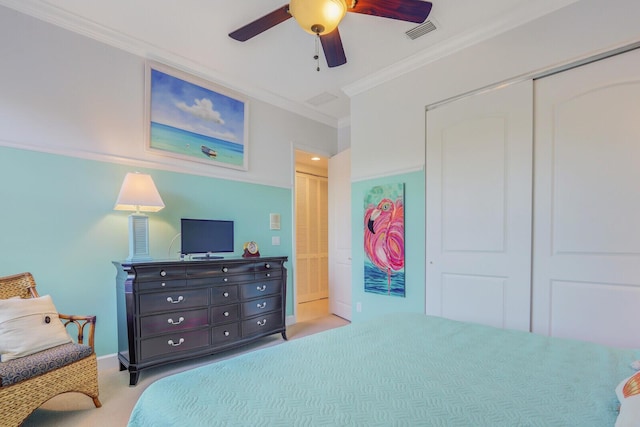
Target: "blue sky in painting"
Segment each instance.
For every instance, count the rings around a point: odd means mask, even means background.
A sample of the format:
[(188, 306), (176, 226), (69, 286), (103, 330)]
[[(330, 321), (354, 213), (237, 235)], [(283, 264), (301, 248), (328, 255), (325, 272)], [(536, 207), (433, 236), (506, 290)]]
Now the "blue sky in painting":
[(225, 95), (156, 70), (151, 69), (151, 121), (184, 130), (240, 144), (244, 144), (244, 103)]

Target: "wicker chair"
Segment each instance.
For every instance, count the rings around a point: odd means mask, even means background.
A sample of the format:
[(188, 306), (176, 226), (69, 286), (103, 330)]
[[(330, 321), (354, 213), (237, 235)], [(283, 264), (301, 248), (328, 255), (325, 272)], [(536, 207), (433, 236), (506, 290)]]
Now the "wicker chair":
[[(77, 342), (59, 346), (28, 356), (0, 363), (0, 416), (0, 426), (18, 426), (35, 410), (45, 402), (56, 395), (67, 392), (80, 392), (92, 398), (95, 406), (100, 408), (96, 356), (93, 349), (96, 316), (78, 316), (58, 314), (64, 325), (75, 324), (78, 330)], [(39, 297), (33, 276), (28, 272), (0, 278), (0, 299), (15, 297), (26, 298)], [(88, 346), (83, 344), (85, 325), (89, 325)], [(10, 366), (14, 362), (23, 366)]]

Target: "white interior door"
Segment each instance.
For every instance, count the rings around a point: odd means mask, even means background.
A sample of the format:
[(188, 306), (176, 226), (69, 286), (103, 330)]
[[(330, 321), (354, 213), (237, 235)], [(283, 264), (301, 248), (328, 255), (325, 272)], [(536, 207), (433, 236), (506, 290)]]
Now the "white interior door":
[(351, 150), (347, 149), (329, 159), (328, 169), (329, 227), (329, 308), (330, 312), (351, 321), (352, 306), (351, 263), (351, 184), (350, 176), (351, 164), (350, 154)]
[(534, 332), (561, 337), (567, 337), (626, 347), (640, 347), (640, 335), (633, 330), (640, 322), (640, 191), (640, 49), (561, 73), (536, 81), (534, 253), (532, 326)]
[(532, 151), (532, 128), (533, 90), (531, 81), (527, 81), (455, 101), (427, 111), (426, 172), (426, 313), (505, 328), (530, 330)]

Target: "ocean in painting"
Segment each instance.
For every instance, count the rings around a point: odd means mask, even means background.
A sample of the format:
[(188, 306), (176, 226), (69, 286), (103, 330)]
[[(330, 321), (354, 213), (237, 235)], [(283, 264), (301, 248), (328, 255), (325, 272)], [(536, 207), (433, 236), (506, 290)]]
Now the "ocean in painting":
[[(213, 162), (219, 162), (242, 167), (244, 166), (244, 146), (241, 144), (233, 143), (215, 138), (194, 133), (158, 123), (151, 122), (150, 143), (151, 148), (167, 151), (178, 154), (195, 157), (201, 160), (210, 160)], [(210, 157), (202, 151), (201, 146), (205, 146), (217, 153), (216, 157)]]
[(392, 271), (391, 278), (391, 291), (389, 292), (387, 273), (378, 268), (365, 258), (364, 269), (365, 292), (396, 296), (405, 297), (405, 276), (404, 269), (399, 271)]

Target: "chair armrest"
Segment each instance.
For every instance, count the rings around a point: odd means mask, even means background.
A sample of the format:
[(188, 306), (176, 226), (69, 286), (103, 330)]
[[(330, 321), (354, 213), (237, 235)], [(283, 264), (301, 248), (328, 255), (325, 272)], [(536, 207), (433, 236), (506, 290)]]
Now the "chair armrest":
[(96, 316), (92, 316), (70, 315), (58, 313), (59, 317), (65, 327), (70, 324), (75, 324), (77, 328), (78, 332), (77, 340), (78, 344), (83, 344), (84, 334), (84, 329), (86, 325), (89, 325), (88, 345), (92, 348), (94, 348), (94, 338), (95, 332)]

